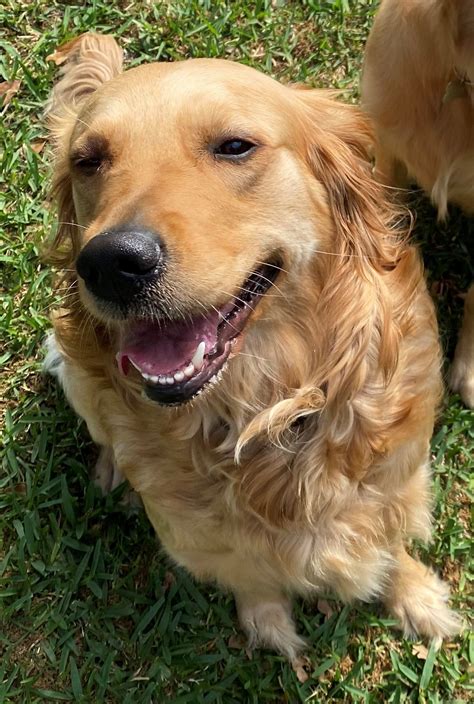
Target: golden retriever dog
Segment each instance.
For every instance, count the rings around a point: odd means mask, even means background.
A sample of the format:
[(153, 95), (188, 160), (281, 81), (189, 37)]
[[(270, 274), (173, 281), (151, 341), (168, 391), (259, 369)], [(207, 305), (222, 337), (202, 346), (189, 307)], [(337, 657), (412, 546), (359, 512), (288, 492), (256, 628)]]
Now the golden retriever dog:
[(345, 601), (381, 599), (406, 633), (442, 638), (458, 631), (458, 617), (447, 607), (448, 588), (432, 571), (405, 551), (409, 538), (429, 539), (431, 533), (429, 443), (440, 390), (440, 356), (435, 319), (417, 251), (407, 241), (400, 214), (387, 200), (383, 189), (371, 176), (367, 155), (372, 135), (359, 110), (336, 102), (323, 91), (289, 88), (244, 65), (217, 59), (143, 65), (121, 73), (121, 53), (112, 38), (88, 33), (74, 44), (49, 106), (56, 149), (54, 188), (59, 202), (60, 226), (52, 251), (67, 290), (62, 309), (55, 313), (49, 358), (73, 407), (86, 421), (92, 438), (102, 449), (99, 465), (100, 481), (107, 486), (119, 470), (139, 494), (147, 514), (168, 554), (200, 580), (213, 580), (234, 593), (240, 621), (251, 643), (274, 648), (292, 660), (304, 645), (291, 617), (291, 595), (311, 596), (330, 587)]
[[(367, 44), (362, 83), (362, 104), (375, 123), (377, 140), (376, 153), (376, 174), (381, 181), (389, 185), (406, 186), (412, 177), (431, 198), (441, 218), (446, 217), (448, 201), (456, 204), (469, 213), (474, 213), (474, 2), (470, 0), (383, 0)], [(451, 385), (469, 407), (474, 408), (474, 284), (467, 294), (463, 323), (451, 372)]]

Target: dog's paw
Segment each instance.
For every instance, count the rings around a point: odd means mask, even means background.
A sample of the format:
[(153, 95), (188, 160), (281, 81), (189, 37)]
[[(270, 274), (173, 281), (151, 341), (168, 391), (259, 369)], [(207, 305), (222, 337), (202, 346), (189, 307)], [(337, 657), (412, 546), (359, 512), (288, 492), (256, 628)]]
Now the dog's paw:
[(392, 614), (397, 618), (406, 637), (415, 638), (420, 635), (439, 642), (460, 632), (462, 628), (462, 622), (459, 615), (448, 607), (449, 591), (448, 586), (433, 572), (428, 568), (420, 563), (416, 563), (418, 575), (411, 574), (410, 584), (405, 583), (405, 589), (400, 589), (393, 595), (389, 608)]
[(237, 607), (240, 623), (248, 638), (250, 648), (261, 646), (276, 650), (293, 662), (306, 647), (305, 641), (296, 633), (295, 625), (292, 618), (289, 604), (283, 597), (281, 601), (264, 600), (260, 601), (250, 600), (240, 597), (237, 601)]
[(458, 345), (453, 363), (450, 371), (449, 384), (452, 390), (458, 393), (467, 407), (474, 409), (474, 357), (463, 354), (462, 346)]

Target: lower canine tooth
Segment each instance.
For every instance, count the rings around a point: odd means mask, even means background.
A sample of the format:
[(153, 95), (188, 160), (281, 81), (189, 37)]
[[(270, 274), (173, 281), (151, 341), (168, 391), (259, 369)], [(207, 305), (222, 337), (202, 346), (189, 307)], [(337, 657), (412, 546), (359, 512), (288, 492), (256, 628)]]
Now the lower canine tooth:
[(191, 361), (195, 368), (195, 369), (199, 371), (201, 369), (203, 362), (205, 350), (205, 342), (201, 341), (198, 346)]
[(183, 371), (179, 371), (174, 374), (174, 378), (177, 382), (181, 382), (184, 380), (184, 376), (185, 376)]

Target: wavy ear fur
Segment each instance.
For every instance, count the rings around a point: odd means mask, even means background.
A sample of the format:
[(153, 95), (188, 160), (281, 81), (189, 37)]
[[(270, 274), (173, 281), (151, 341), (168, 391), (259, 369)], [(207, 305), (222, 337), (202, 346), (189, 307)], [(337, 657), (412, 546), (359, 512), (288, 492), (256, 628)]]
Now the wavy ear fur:
[[(298, 324), (307, 325), (308, 337), (299, 356), (313, 354), (316, 362), (303, 388), (256, 416), (244, 430), (237, 445), (237, 456), (253, 438), (264, 432), (274, 444), (287, 445), (292, 426), (299, 417), (312, 416), (316, 423), (309, 421), (313, 434), (304, 453), (306, 460), (293, 469), (298, 489), (286, 482), (278, 497), (278, 481), (273, 484), (275, 491), (260, 492), (249, 499), (256, 511), (267, 518), (274, 511), (274, 520), (295, 508), (296, 497), (307, 496), (309, 516), (313, 494), (310, 487), (318, 473), (314, 465), (322, 464), (319, 470), (362, 477), (377, 453), (384, 453), (395, 438), (394, 430), (402, 425), (412, 410), (413, 396), (408, 388), (401, 394), (399, 382), (406, 369), (398, 366), (403, 337), (409, 335), (414, 318), (414, 300), (424, 285), (422, 266), (416, 250), (407, 244), (407, 212), (391, 203), (386, 190), (372, 178), (369, 156), (372, 145), (372, 135), (369, 123), (356, 108), (339, 103), (322, 91), (295, 91), (295, 97), (301, 104), (299, 131), (301, 158), (325, 189), (333, 223), (333, 233), (330, 256), (316, 251), (314, 269), (319, 281), (317, 296), (308, 292), (307, 309), (300, 312), (312, 322), (313, 330), (302, 319)], [(255, 485), (255, 476), (248, 475), (249, 482)], [(246, 483), (247, 496), (252, 493)]]
[(58, 56), (60, 61), (66, 60), (61, 70), (61, 76), (50, 97), (46, 110), (46, 115), (56, 151), (56, 162), (53, 183), (53, 193), (57, 198), (59, 223), (57, 233), (47, 252), (47, 257), (51, 262), (64, 267), (70, 266), (77, 253), (77, 231), (76, 220), (69, 176), (65, 159), (68, 142), (80, 111), (91, 95), (104, 83), (118, 75), (122, 70), (123, 52), (112, 37), (94, 33), (86, 33), (63, 45), (51, 58)]
[(61, 136), (61, 124), (63, 120), (67, 121), (77, 115), (78, 110), (87, 98), (104, 83), (112, 79), (121, 72), (123, 61), (123, 52), (112, 37), (95, 33), (86, 33), (74, 39), (61, 47), (57, 52), (65, 62), (61, 70), (61, 77), (52, 92), (46, 111), (49, 118), (51, 130)]
[[(407, 212), (390, 201), (386, 190), (373, 179), (369, 158), (373, 142), (371, 128), (358, 109), (323, 97), (319, 91), (300, 93), (306, 107), (306, 119), (312, 120), (306, 131), (305, 156), (314, 175), (325, 186), (334, 226), (334, 256), (323, 259), (323, 286), (317, 307), (326, 318), (331, 365), (325, 371), (328, 401), (348, 401), (366, 381), (369, 363), (382, 373), (385, 382), (389, 381), (396, 369), (402, 324), (422, 276), (422, 270), (414, 249), (408, 246)], [(327, 314), (332, 310), (336, 315)]]

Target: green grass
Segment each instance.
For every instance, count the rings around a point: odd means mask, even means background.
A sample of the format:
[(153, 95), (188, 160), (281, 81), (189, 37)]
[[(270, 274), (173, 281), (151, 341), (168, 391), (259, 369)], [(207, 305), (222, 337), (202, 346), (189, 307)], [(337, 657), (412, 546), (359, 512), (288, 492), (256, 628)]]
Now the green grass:
[[(0, 133), (4, 187), (0, 194), (0, 228), (2, 377), (0, 391), (5, 418), (0, 483), (0, 702), (160, 703), (241, 702), (455, 702), (469, 700), (468, 669), (474, 650), (466, 635), (418, 659), (413, 643), (400, 639), (377, 605), (344, 607), (332, 600), (329, 619), (312, 604), (298, 602), (295, 608), (300, 631), (310, 642), (308, 680), (302, 684), (291, 667), (275, 654), (259, 650), (250, 659), (239, 640), (232, 598), (211, 586), (197, 585), (187, 574), (171, 565), (159, 547), (143, 513), (127, 513), (120, 504), (120, 490), (103, 499), (88, 481), (88, 469), (95, 455), (83, 425), (70, 410), (52, 381), (39, 375), (40, 347), (53, 301), (50, 272), (39, 263), (39, 243), (55, 225), (48, 197), (50, 152), (48, 146), (36, 153), (46, 136), (40, 113), (57, 71), (44, 59), (59, 43), (90, 29), (114, 33), (125, 47), (130, 65), (153, 59), (168, 60), (196, 56), (222, 56), (249, 63), (283, 79), (344, 89), (347, 99), (356, 99), (363, 46), (375, 3), (351, 0), (292, 2), (136, 2), (96, 0), (79, 5), (37, 0), (3, 0), (0, 10), (0, 68), (4, 81), (21, 80), (20, 90), (2, 110)], [(434, 543), (427, 549), (417, 548), (452, 584), (455, 605), (467, 611), (469, 584), (469, 470), (474, 461), (474, 415), (452, 396), (447, 401), (433, 441), (433, 464), (436, 499)], [(428, 203), (416, 197), (418, 216), (416, 234), (422, 245), (432, 286), (439, 302), (441, 331), (447, 354), (451, 355), (462, 303), (459, 297), (474, 273), (467, 250), (474, 226), (458, 213), (440, 228)]]

